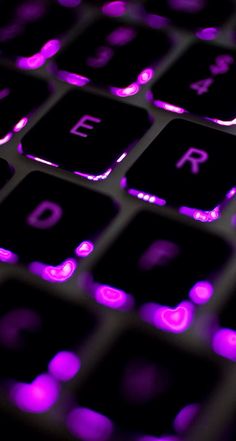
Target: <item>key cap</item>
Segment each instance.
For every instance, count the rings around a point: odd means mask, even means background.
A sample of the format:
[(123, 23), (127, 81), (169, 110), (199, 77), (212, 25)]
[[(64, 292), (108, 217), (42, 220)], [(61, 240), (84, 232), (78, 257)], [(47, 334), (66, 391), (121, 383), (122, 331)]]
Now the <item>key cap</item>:
[[(234, 166), (235, 144), (235, 137), (220, 131), (182, 120), (175, 120), (169, 123), (166, 127), (128, 171), (124, 184), (129, 193), (146, 201), (162, 205), (166, 203), (174, 206), (195, 208), (193, 215), (194, 219), (212, 221), (218, 218), (220, 213), (216, 208), (235, 193), (234, 189), (236, 183)], [(187, 214), (187, 209), (179, 209)], [(222, 145), (226, 150), (222, 151)]]
[(147, 11), (150, 15), (149, 20), (151, 24), (155, 22), (155, 15), (167, 17), (176, 24), (182, 26), (180, 27), (195, 29), (216, 27), (220, 26), (229, 18), (233, 11), (233, 6), (232, 1), (226, 0), (223, 5), (220, 0), (158, 0), (160, 1), (152, 0), (146, 0), (145, 6)]
[(44, 161), (55, 164), (82, 176), (94, 180), (105, 179), (116, 165), (124, 159), (128, 151), (144, 134), (150, 126), (149, 116), (145, 110), (113, 100), (74, 90), (61, 99), (33, 129), (24, 137), (22, 144), (24, 154), (31, 158), (40, 158)]
[[(140, 87), (151, 79), (153, 74), (153, 68), (166, 54), (170, 47), (170, 40), (168, 35), (163, 31), (157, 31), (128, 24), (118, 22), (104, 18), (94, 23), (67, 48), (59, 54), (56, 60), (59, 71), (59, 76), (69, 82), (79, 85), (83, 85), (90, 81), (111, 88), (114, 93), (120, 96), (125, 96), (137, 93)], [(124, 91), (122, 90), (131, 85), (131, 87)]]
[(14, 173), (13, 169), (8, 163), (8, 162), (1, 158), (0, 159), (0, 189), (5, 185), (12, 176)]
[(190, 112), (212, 120), (216, 123), (228, 126), (236, 123), (236, 92), (234, 86), (234, 80), (236, 72), (236, 52), (229, 49), (204, 43), (197, 43), (189, 48), (154, 86), (152, 91), (153, 95), (154, 105), (161, 108), (178, 113)]
[(213, 348), (217, 354), (236, 362), (236, 325), (235, 312), (236, 304), (235, 291), (229, 301), (225, 303), (222, 310), (220, 312), (218, 317), (216, 317), (212, 326), (213, 334), (212, 344)]
[(33, 0), (19, 0), (13, 3), (4, 0), (2, 7), (2, 12), (0, 22), (0, 49), (3, 54), (16, 60), (18, 67), (25, 69), (35, 69), (42, 66), (47, 59), (52, 57), (60, 48), (60, 40), (64, 33), (69, 31), (76, 22), (78, 17), (76, 9), (68, 6), (76, 6), (78, 1), (71, 2), (64, 0), (56, 1), (58, 0)]
[[(89, 427), (90, 439), (95, 439), (94, 433), (111, 434), (115, 437), (119, 433), (124, 439), (128, 435), (136, 441), (154, 436), (169, 440), (172, 435), (174, 441), (180, 441), (201, 412), (201, 405), (209, 399), (218, 378), (219, 373), (217, 367), (205, 358), (190, 354), (156, 338), (150, 338), (143, 333), (130, 330), (129, 333), (123, 335), (110, 350), (103, 360), (77, 394), (77, 406), (70, 413), (67, 421), (70, 431), (80, 439), (85, 440), (86, 427)], [(196, 380), (199, 376), (199, 369), (202, 373), (201, 380), (201, 388)], [(109, 439), (105, 436), (98, 439)]]
[(19, 132), (27, 123), (31, 113), (39, 107), (47, 98), (49, 94), (48, 85), (42, 80), (30, 77), (17, 72), (6, 69), (1, 67), (0, 72), (0, 146), (10, 140), (13, 134)]
[[(76, 255), (84, 257), (92, 251), (94, 241), (99, 233), (110, 221), (116, 213), (116, 207), (109, 198), (62, 180), (40, 172), (36, 172), (28, 175), (1, 205), (1, 221), (0, 248), (15, 254), (24, 262), (30, 263), (35, 261), (45, 263), (49, 265), (59, 265), (63, 260)], [(66, 268), (56, 271), (48, 265), (43, 273), (46, 279), (57, 281), (63, 281), (63, 275)]]
[[(192, 320), (192, 307), (189, 300), (198, 305), (208, 302), (213, 295), (215, 278), (230, 254), (230, 249), (220, 238), (179, 223), (157, 216), (153, 213), (143, 212), (138, 215), (127, 227), (114, 242), (94, 269), (92, 279), (86, 281), (85, 287), (98, 302), (112, 308), (129, 308), (133, 305), (137, 306), (144, 316), (156, 326), (174, 332), (182, 332), (189, 326)], [(156, 312), (153, 317), (152, 311)], [(153, 307), (149, 308), (152, 303)]]
[(59, 395), (60, 384), (69, 381), (77, 375), (81, 366), (81, 359), (77, 353), (93, 330), (95, 323), (94, 318), (83, 308), (79, 308), (74, 305), (53, 297), (32, 287), (16, 281), (8, 281), (1, 287), (0, 340), (0, 352), (1, 356), (0, 377), (1, 386), (9, 393), (10, 400), (21, 410), (32, 413), (41, 413), (46, 411), (56, 402)]

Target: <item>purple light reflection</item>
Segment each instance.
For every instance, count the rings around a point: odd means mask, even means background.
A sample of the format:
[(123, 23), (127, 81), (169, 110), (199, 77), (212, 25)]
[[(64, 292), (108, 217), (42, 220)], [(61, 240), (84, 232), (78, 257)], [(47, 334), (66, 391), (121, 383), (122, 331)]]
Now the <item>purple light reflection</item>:
[(82, 87), (88, 84), (90, 81), (87, 77), (81, 76), (81, 75), (65, 71), (59, 71), (58, 74), (59, 79), (70, 84), (78, 87)]
[(113, 17), (118, 17), (124, 15), (126, 12), (127, 5), (125, 1), (111, 1), (106, 3), (105, 3), (102, 8), (102, 12), (106, 15)]
[(202, 40), (209, 41), (213, 40), (217, 37), (219, 30), (217, 28), (213, 27), (211, 27), (207, 28), (199, 29), (196, 34), (197, 37)]
[(199, 411), (199, 405), (197, 404), (192, 404), (185, 406), (177, 415), (174, 421), (174, 427), (177, 433), (183, 434), (184, 433), (188, 430), (191, 425), (196, 417)]
[(75, 252), (78, 257), (86, 257), (92, 253), (94, 249), (94, 244), (92, 242), (88, 241), (84, 241), (76, 248)]
[(212, 284), (206, 281), (200, 281), (195, 284), (191, 289), (189, 293), (189, 296), (191, 300), (195, 303), (199, 305), (207, 303), (211, 298), (213, 296), (214, 290)]
[(75, 375), (79, 372), (81, 363), (80, 362), (79, 358), (73, 353), (68, 351), (63, 351), (58, 353), (57, 353), (50, 362), (48, 368), (51, 375), (56, 379), (63, 382), (67, 382), (68, 381), (75, 377)]
[(194, 311), (194, 307), (191, 302), (186, 301), (181, 303), (175, 308), (171, 308), (167, 306), (163, 306), (152, 303), (144, 305), (141, 309), (141, 315), (143, 319), (149, 322), (158, 328), (164, 330), (177, 334), (186, 331), (190, 326), (193, 320)]
[(53, 282), (62, 283), (66, 281), (70, 278), (71, 278), (75, 271), (77, 267), (77, 265), (74, 259), (66, 259), (61, 265), (55, 266), (46, 265), (38, 262), (34, 262), (29, 265), (29, 269), (34, 273), (46, 280), (50, 282)]
[(10, 263), (16, 263), (18, 260), (18, 256), (12, 252), (6, 249), (2, 248), (0, 248), (0, 260), (1, 262)]
[(73, 435), (77, 437), (83, 441), (105, 441), (112, 435), (113, 429), (113, 425), (111, 421), (107, 417), (87, 408), (81, 408), (83, 407), (74, 409), (69, 415), (68, 418), (68, 426)]
[(213, 342), (212, 343), (214, 351), (219, 355), (228, 359), (235, 362), (236, 360), (236, 331), (231, 329), (225, 328), (220, 328), (215, 334), (213, 338)]
[(95, 290), (95, 298), (97, 302), (113, 309), (128, 309), (132, 306), (133, 302), (131, 296), (127, 294), (123, 291), (112, 287), (107, 285), (98, 285)]

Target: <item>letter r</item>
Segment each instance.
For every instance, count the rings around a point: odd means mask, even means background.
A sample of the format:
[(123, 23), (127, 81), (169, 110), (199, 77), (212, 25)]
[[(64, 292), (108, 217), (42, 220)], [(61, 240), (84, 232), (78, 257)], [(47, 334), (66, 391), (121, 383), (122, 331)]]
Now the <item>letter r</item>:
[(42, 201), (36, 208), (32, 213), (30, 213), (27, 219), (27, 222), (31, 227), (39, 229), (48, 229), (52, 227), (57, 224), (60, 219), (61, 219), (63, 212), (60, 206), (57, 204), (53, 202), (47, 201)]
[(207, 161), (209, 157), (208, 153), (202, 150), (191, 147), (188, 150), (181, 158), (177, 163), (176, 166), (177, 168), (181, 168), (188, 162), (190, 163), (191, 173), (196, 174), (198, 174), (200, 170), (200, 164), (201, 164)]

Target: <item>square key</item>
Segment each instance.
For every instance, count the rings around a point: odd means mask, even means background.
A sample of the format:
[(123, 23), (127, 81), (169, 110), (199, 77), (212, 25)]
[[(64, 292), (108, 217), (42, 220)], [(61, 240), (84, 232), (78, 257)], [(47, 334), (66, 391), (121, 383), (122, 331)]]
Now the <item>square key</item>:
[(47, 410), (55, 402), (59, 392), (59, 385), (72, 379), (79, 372), (81, 364), (80, 354), (76, 354), (83, 346), (86, 340), (94, 329), (95, 325), (94, 319), (87, 310), (64, 301), (34, 287), (15, 280), (10, 280), (1, 286), (0, 312), (0, 354), (1, 358), (0, 371), (0, 384), (10, 390), (10, 396), (14, 403), (22, 410), (34, 413), (40, 413)]
[[(100, 303), (113, 308), (128, 308), (134, 304), (141, 309), (142, 315), (151, 320), (157, 326), (173, 332), (182, 332), (191, 324), (193, 312), (189, 300), (198, 305), (208, 302), (214, 293), (214, 282), (230, 254), (230, 247), (221, 239), (204, 231), (196, 230), (191, 227), (160, 217), (153, 213), (142, 212), (133, 220), (114, 242), (93, 270), (93, 280), (88, 280), (88, 288), (95, 299)], [(155, 312), (154, 317), (151, 312)], [(154, 308), (150, 309), (151, 304)]]
[(211, 120), (216, 123), (227, 126), (236, 124), (236, 91), (234, 85), (236, 73), (236, 51), (225, 47), (203, 43), (198, 43), (193, 45), (179, 58), (153, 87), (152, 92), (154, 105), (163, 109), (182, 114), (186, 112), (196, 114)]
[(20, 151), (30, 158), (54, 166), (59, 166), (88, 179), (97, 181), (107, 178), (114, 166), (119, 164), (126, 156), (132, 146), (136, 144), (150, 127), (151, 123), (148, 113), (143, 109), (117, 101), (77, 90), (73, 90), (61, 99), (28, 133), (23, 139)]
[(168, 204), (179, 208), (182, 213), (191, 214), (194, 219), (202, 221), (215, 221), (221, 213), (221, 205), (235, 194), (236, 187), (235, 166), (235, 136), (204, 126), (182, 120), (176, 119), (167, 125), (130, 169), (122, 182), (129, 194), (140, 198), (145, 201), (162, 205)]
[(228, 302), (226, 302), (223, 308), (219, 313), (219, 317), (216, 317), (212, 325), (212, 334), (213, 332), (212, 345), (214, 350), (217, 354), (229, 359), (234, 362), (236, 362), (236, 319), (235, 315), (236, 307), (236, 293), (234, 290), (233, 294)]
[(144, 84), (150, 81), (153, 75), (153, 69), (169, 51), (171, 45), (171, 41), (169, 35), (165, 31), (146, 28), (129, 23), (124, 23), (106, 18), (103, 18), (91, 25), (80, 35), (64, 50), (57, 56), (56, 61), (59, 77), (64, 80), (75, 85), (82, 86), (91, 81), (96, 84), (108, 87), (114, 94), (123, 97), (136, 94)]
[[(6, 260), (8, 252), (10, 262), (13, 255), (28, 264), (35, 262), (43, 263), (49, 265), (60, 265), (64, 260), (75, 256), (84, 257), (93, 251), (94, 242), (99, 234), (108, 224), (116, 213), (117, 209), (110, 198), (80, 187), (65, 181), (40, 172), (33, 172), (27, 176), (1, 205), (0, 209), (1, 223), (0, 246), (1, 250), (0, 257), (4, 262), (4, 249)], [(46, 267), (43, 273), (46, 279), (57, 281), (63, 281), (63, 269), (58, 268), (58, 279), (53, 267)], [(74, 268), (74, 258), (68, 261)]]
[[(219, 377), (218, 367), (204, 357), (190, 354), (156, 338), (152, 338), (140, 332), (131, 331), (122, 336), (112, 347), (81, 389), (77, 393), (77, 405), (69, 414), (67, 421), (70, 431), (82, 441), (86, 441), (86, 434), (90, 432), (90, 439), (95, 440), (95, 433), (103, 435), (98, 439), (132, 439), (133, 441), (150, 440), (154, 437), (159, 440), (180, 441), (196, 421), (203, 408), (205, 402), (209, 400)], [(199, 372), (201, 372), (201, 382), (199, 387)], [(86, 431), (87, 426), (90, 430)]]

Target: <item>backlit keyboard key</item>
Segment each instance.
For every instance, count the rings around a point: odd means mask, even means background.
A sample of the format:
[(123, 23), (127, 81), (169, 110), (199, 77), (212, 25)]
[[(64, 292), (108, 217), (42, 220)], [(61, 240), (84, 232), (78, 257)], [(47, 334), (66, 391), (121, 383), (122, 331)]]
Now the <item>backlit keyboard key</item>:
[(23, 152), (26, 156), (62, 167), (84, 177), (93, 180), (105, 179), (111, 172), (114, 166), (119, 164), (125, 157), (132, 146), (139, 141), (150, 126), (149, 116), (145, 110), (113, 100), (75, 90), (62, 98), (24, 138), (22, 144)]
[[(18, 256), (18, 258), (27, 263), (38, 262), (31, 265), (31, 269), (51, 281), (64, 281), (68, 275), (67, 271), (74, 269), (74, 259), (67, 259), (75, 256), (84, 257), (92, 252), (95, 240), (98, 234), (110, 221), (116, 211), (114, 204), (109, 198), (46, 174), (35, 172), (27, 176), (2, 204), (0, 208), (1, 215), (0, 258), (11, 261), (13, 256)], [(54, 267), (50, 266), (60, 264), (65, 261), (61, 267)], [(5, 258), (8, 251), (9, 259)], [(49, 266), (42, 265), (43, 262)]]
[[(0, 384), (11, 385), (11, 397), (14, 403), (23, 410), (35, 413), (47, 410), (52, 397), (52, 404), (59, 392), (60, 383), (69, 381), (80, 371), (81, 360), (77, 352), (82, 346), (94, 328), (95, 324), (94, 318), (85, 309), (63, 301), (35, 288), (16, 281), (10, 281), (1, 286), (0, 315), (0, 353), (1, 357), (0, 374)], [(44, 396), (36, 393), (37, 388), (48, 395)]]
[(197, 43), (189, 48), (163, 76), (154, 86), (152, 90), (154, 105), (161, 108), (180, 114), (187, 112), (200, 115), (205, 118), (209, 118), (215, 122), (227, 126), (236, 124), (236, 90), (234, 86), (236, 71), (236, 52), (233, 50), (209, 44)]
[(47, 83), (42, 80), (30, 77), (20, 73), (0, 67), (0, 145), (1, 145), (7, 142), (12, 138), (13, 134), (19, 132), (27, 123), (31, 113), (39, 107), (47, 98), (49, 94), (49, 89)]
[[(77, 15), (75, 8), (68, 7), (70, 2), (53, 0), (39, 0), (29, 1), (19, 0), (13, 3), (5, 0), (1, 6), (0, 27), (0, 50), (4, 55), (12, 57), (17, 60), (17, 65), (23, 69), (35, 69), (41, 66), (47, 59), (52, 57), (60, 48), (60, 38), (65, 32), (70, 30), (71, 26), (76, 23)], [(74, 2), (75, 7), (77, 2)]]
[[(131, 439), (135, 441), (147, 439), (169, 440), (178, 441), (185, 435), (201, 413), (202, 406), (210, 397), (219, 376), (218, 368), (211, 362), (201, 356), (191, 355), (167, 343), (155, 338), (151, 338), (139, 332), (131, 331), (127, 334), (122, 335), (121, 339), (116, 342), (81, 390), (77, 394), (77, 405), (69, 414), (67, 421), (70, 431), (78, 438), (85, 441), (86, 427), (89, 427), (90, 439), (95, 439), (95, 433), (100, 435), (108, 433), (118, 439), (118, 433), (121, 439)], [(196, 380), (199, 376), (201, 370), (201, 387)], [(104, 436), (98, 439), (109, 439)]]
[[(214, 280), (227, 259), (229, 252), (229, 247), (219, 238), (209, 234), (149, 213), (144, 212), (138, 215), (118, 237), (94, 269), (93, 274), (93, 280), (88, 281), (87, 288), (98, 302), (113, 308), (127, 308), (133, 305), (140, 307), (146, 317), (158, 327), (174, 332), (182, 332), (189, 326), (192, 320), (193, 311), (190, 301), (198, 305), (208, 302), (212, 296)], [(154, 304), (151, 308), (147, 305)]]
[[(187, 207), (192, 209), (192, 216), (196, 219), (204, 221), (212, 221), (217, 219), (220, 214), (219, 206), (233, 196), (236, 190), (235, 167), (235, 137), (218, 130), (181, 120), (176, 120), (169, 123), (166, 127), (128, 171), (125, 183), (128, 193), (149, 202), (162, 205), (166, 203), (178, 207)], [(188, 210), (180, 209), (187, 214)]]
[(230, 16), (233, 10), (233, 5), (231, 0), (225, 0), (223, 4), (221, 0), (146, 0), (145, 5), (146, 11), (150, 14), (149, 18), (150, 24), (155, 24), (155, 19), (157, 20), (158, 16), (169, 18), (174, 23), (183, 27), (192, 28), (198, 30), (201, 28), (213, 28), (222, 25)]
[(0, 159), (0, 189), (5, 185), (12, 176), (14, 172), (12, 167), (8, 164), (8, 162), (1, 158)]
[(213, 325), (211, 328), (213, 331), (213, 337), (212, 344), (213, 348), (217, 354), (236, 362), (236, 320), (235, 315), (236, 305), (236, 301), (235, 290), (231, 298), (224, 306), (222, 310), (219, 314), (219, 318), (215, 317)]
[(57, 64), (60, 71), (59, 76), (69, 82), (79, 85), (83, 85), (90, 81), (94, 83), (107, 86), (116, 94), (120, 96), (132, 95), (138, 92), (139, 88), (150, 80), (153, 74), (153, 69), (167, 53), (170, 47), (170, 40), (168, 35), (163, 31), (157, 31), (107, 19), (103, 19), (93, 24), (66, 49), (59, 54), (57, 58)]

